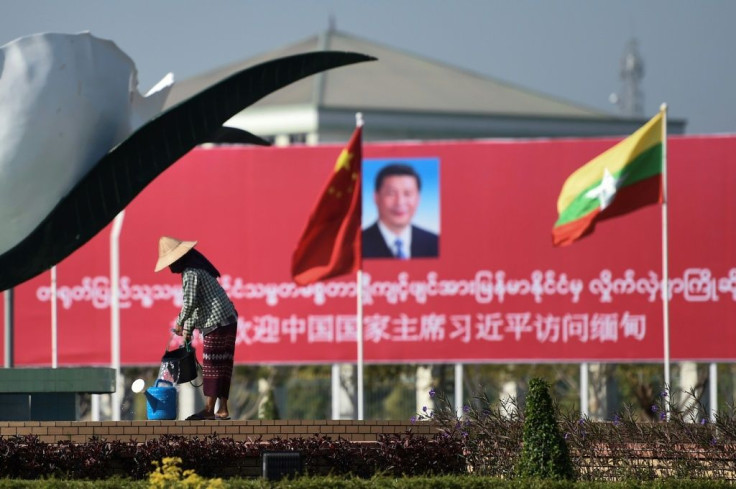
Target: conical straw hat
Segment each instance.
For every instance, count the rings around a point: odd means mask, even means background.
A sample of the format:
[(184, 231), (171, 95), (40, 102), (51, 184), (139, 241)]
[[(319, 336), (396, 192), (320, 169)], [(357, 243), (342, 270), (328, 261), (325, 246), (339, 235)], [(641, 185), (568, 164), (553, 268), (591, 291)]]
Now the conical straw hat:
[(170, 237), (164, 236), (159, 239), (159, 256), (155, 268), (155, 272), (162, 270), (175, 262), (183, 256), (197, 244), (197, 241), (183, 241)]

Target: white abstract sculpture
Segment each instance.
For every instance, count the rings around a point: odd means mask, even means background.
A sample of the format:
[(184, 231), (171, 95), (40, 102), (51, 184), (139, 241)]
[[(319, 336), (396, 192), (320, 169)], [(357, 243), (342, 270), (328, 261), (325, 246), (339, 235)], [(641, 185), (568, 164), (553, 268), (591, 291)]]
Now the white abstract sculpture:
[(0, 248), (0, 255), (15, 246), (34, 229), (109, 150), (125, 139), (145, 122), (160, 112), (173, 81), (173, 75), (169, 74), (145, 97), (138, 92), (135, 63), (111, 41), (99, 39), (88, 33), (72, 35), (46, 33), (21, 38), (0, 47), (2, 70), (0, 77)]
[(304, 77), (332, 68), (375, 59), (358, 53), (323, 51), (299, 54), (270, 61), (234, 73), (177, 104), (162, 110), (167, 95), (173, 84), (173, 76), (169, 74), (143, 97), (138, 91), (135, 63), (112, 42), (97, 38), (88, 33), (72, 34), (45, 33), (21, 38), (0, 47), (0, 292), (31, 278), (56, 264), (90, 239), (105, 226), (152, 180), (199, 143), (226, 140), (259, 144), (269, 144), (246, 131), (222, 127), (228, 119), (266, 95)]

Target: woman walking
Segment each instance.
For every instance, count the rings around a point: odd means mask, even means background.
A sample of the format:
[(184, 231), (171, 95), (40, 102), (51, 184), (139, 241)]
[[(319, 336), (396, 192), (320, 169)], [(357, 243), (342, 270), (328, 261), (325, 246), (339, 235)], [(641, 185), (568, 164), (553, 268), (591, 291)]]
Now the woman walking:
[(237, 312), (224, 290), (216, 280), (221, 274), (206, 257), (194, 248), (198, 241), (184, 241), (164, 236), (159, 239), (159, 256), (155, 269), (156, 273), (168, 266), (172, 273), (181, 274), (183, 302), (181, 310), (176, 320), (175, 334), (184, 336), (185, 342), (190, 342), (193, 330), (198, 328), (203, 338), (203, 391), (206, 398), (205, 409), (186, 418), (188, 420), (230, 420), (228, 400), (234, 361), (234, 352), (237, 327)]

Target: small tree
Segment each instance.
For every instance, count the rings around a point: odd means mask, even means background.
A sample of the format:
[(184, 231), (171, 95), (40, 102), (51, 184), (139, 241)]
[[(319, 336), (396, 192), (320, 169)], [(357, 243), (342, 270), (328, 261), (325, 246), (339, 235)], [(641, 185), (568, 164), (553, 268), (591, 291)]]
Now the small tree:
[(530, 381), (524, 414), (523, 441), (523, 447), (519, 463), (517, 467), (517, 476), (524, 477), (574, 480), (575, 476), (567, 445), (560, 433), (555, 414), (555, 407), (550, 396), (548, 383), (542, 379), (535, 378)]

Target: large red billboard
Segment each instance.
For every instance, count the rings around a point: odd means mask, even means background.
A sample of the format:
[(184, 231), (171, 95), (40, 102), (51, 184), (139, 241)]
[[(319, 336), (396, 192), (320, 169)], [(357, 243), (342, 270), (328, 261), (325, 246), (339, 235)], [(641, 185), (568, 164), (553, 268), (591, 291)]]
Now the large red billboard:
[[(362, 268), (364, 352), (365, 362), (504, 362), (661, 361), (664, 351), (661, 291), (662, 271), (662, 207), (656, 204), (599, 224), (593, 234), (565, 248), (553, 248), (551, 236), (561, 184), (574, 170), (614, 144), (619, 139), (574, 139), (366, 144), (363, 149), (367, 173), (372, 162), (397, 161), (429, 165), (421, 198), (430, 207), (423, 218), (439, 236), (439, 254), (428, 258), (364, 260)], [(333, 168), (341, 146), (275, 148), (227, 147), (195, 149), (154, 181), (126, 208), (120, 237), (121, 355), (123, 364), (158, 364), (180, 305), (180, 277), (167, 271), (153, 273), (160, 235), (200, 241), (198, 247), (222, 271), (222, 283), (239, 311), (236, 363), (327, 363), (356, 361), (356, 275), (301, 287), (294, 284), (289, 273), (291, 255), (312, 207)], [(672, 360), (733, 361), (736, 356), (736, 136), (688, 136), (668, 139), (669, 307)], [(57, 266), (59, 365), (110, 364), (110, 226)], [(15, 365), (47, 365), (51, 363), (51, 294), (49, 272), (15, 288)], [(364, 215), (372, 214), (372, 183), (366, 175)]]

